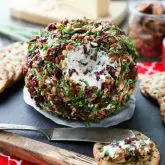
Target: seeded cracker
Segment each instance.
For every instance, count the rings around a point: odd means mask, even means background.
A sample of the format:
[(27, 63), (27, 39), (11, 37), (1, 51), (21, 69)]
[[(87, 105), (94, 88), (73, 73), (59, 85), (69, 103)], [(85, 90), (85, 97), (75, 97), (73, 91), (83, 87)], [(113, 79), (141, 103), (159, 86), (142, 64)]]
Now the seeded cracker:
[(165, 122), (165, 73), (158, 73), (151, 75), (146, 78), (141, 80), (140, 89), (143, 95), (144, 95), (155, 100), (159, 103), (160, 107), (160, 113), (163, 121)]
[(0, 93), (2, 93), (8, 84), (9, 82), (8, 76), (8, 72), (5, 68), (0, 66)]
[[(7, 72), (7, 84), (6, 82), (4, 87), (3, 85), (3, 90), (0, 90), (0, 93), (4, 91), (4, 89), (9, 87), (13, 85), (13, 83), (14, 83), (19, 80), (19, 79), (23, 77), (22, 71), (25, 64), (26, 58), (27, 57), (25, 51), (24, 52), (24, 47), (23, 43), (17, 42), (19, 43), (15, 43), (8, 46), (0, 49), (0, 56), (1, 64), (0, 62), (1, 75), (4, 69), (1, 68), (5, 68)], [(4, 81), (5, 82), (5, 79), (1, 79)]]
[(95, 158), (98, 164), (99, 165), (159, 165), (160, 158), (160, 154), (154, 142), (149, 139), (148, 137), (141, 133), (136, 131), (134, 131), (135, 135), (135, 138), (131, 138), (123, 140), (124, 141), (119, 141), (108, 144), (105, 144), (97, 143), (94, 145), (93, 152)]

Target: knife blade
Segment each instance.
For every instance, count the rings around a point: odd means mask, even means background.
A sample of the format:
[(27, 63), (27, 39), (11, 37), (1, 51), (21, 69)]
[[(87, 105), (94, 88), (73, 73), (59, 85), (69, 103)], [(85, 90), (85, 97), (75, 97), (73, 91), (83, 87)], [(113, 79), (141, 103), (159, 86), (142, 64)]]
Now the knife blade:
[(117, 141), (127, 139), (125, 138), (135, 137), (133, 131), (125, 129), (109, 128), (57, 128), (53, 129), (51, 134), (50, 135), (50, 140), (63, 141), (76, 141), (93, 142), (97, 142), (108, 143), (117, 140)]
[(48, 140), (53, 141), (72, 141), (95, 142), (108, 143), (113, 141), (117, 141), (127, 139), (125, 138), (135, 137), (135, 136), (132, 130), (115, 128), (56, 128), (50, 129), (40, 128), (32, 126), (23, 125), (7, 124), (0, 124), (0, 130), (15, 130), (32, 131), (36, 131), (41, 133), (46, 136)]

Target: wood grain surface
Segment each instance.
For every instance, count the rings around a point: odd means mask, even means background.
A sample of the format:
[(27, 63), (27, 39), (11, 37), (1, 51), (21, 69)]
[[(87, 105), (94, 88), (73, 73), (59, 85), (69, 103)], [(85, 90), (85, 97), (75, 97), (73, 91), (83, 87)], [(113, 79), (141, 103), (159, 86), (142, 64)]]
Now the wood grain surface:
[(11, 133), (6, 132), (2, 131), (4, 132), (0, 132), (0, 146), (3, 150), (11, 155), (12, 155), (21, 159), (26, 160), (33, 163), (41, 165), (96, 165), (96, 163), (93, 158), (76, 153), (66, 150), (47, 144), (21, 136), (17, 136)]

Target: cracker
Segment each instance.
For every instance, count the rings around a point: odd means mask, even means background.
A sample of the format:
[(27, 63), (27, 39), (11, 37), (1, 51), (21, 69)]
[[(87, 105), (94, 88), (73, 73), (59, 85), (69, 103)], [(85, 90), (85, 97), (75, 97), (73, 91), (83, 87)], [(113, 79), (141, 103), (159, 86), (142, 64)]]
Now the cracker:
[(158, 101), (160, 106), (160, 112), (162, 120), (165, 122), (165, 82), (161, 84), (158, 97)]
[(159, 103), (160, 107), (160, 114), (163, 121), (165, 122), (165, 72), (161, 73), (157, 73), (147, 77), (141, 81), (140, 86), (141, 93), (147, 97), (151, 98), (155, 100)]
[(0, 66), (0, 93), (2, 93), (5, 89), (7, 86), (9, 82), (8, 76), (8, 72), (4, 67)]
[(17, 81), (21, 79), (23, 75), (21, 74), (23, 74), (22, 71), (24, 66), (20, 63), (19, 62), (15, 62), (12, 64), (15, 71), (14, 81)]
[(7, 87), (9, 87), (14, 83), (14, 79), (15, 73), (13, 66), (9, 60), (2, 60), (0, 64), (0, 66), (5, 68), (8, 72), (8, 83)]
[[(154, 147), (153, 154), (150, 161), (148, 160), (149, 161), (143, 160), (141, 160), (137, 162), (133, 162), (121, 163), (115, 163), (111, 162), (111, 160), (107, 158), (109, 157), (103, 157), (101, 158), (97, 155), (99, 155), (101, 148), (106, 144), (101, 143), (98, 143), (94, 144), (93, 150), (93, 154), (96, 161), (97, 161), (98, 165), (123, 165), (121, 164), (130, 165), (159, 165), (160, 159), (160, 153), (155, 143), (153, 141)], [(136, 134), (135, 135), (137, 138), (143, 140), (141, 139), (147, 140), (148, 138), (147, 136), (137, 131), (132, 131)]]
[[(1, 49), (0, 50), (0, 62), (1, 60), (0, 67), (1, 71), (0, 72), (2, 72), (5, 70), (1, 68), (5, 68), (7, 72), (7, 83), (4, 83), (5, 84), (2, 89), (1, 92), (2, 91), (6, 88), (10, 87), (12, 84), (19, 80), (23, 77), (22, 71), (26, 61), (27, 54), (25, 52), (24, 44), (20, 42), (17, 42)], [(5, 82), (5, 78), (4, 81)]]

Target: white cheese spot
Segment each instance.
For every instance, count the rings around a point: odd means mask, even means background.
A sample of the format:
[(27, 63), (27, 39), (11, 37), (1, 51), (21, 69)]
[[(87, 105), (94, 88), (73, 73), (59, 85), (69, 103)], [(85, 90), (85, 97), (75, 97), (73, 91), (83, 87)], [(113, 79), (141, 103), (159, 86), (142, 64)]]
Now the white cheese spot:
[(119, 146), (121, 146), (121, 148), (125, 148), (125, 144), (124, 140), (120, 141), (119, 142)]
[[(79, 83), (84, 86), (87, 85), (83, 82), (85, 81), (87, 82), (89, 86), (95, 86), (99, 88), (101, 88), (101, 84), (106, 81), (105, 80), (106, 76), (110, 76), (108, 72), (107, 71), (106, 66), (109, 65), (109, 58), (105, 51), (101, 51), (97, 52), (96, 48), (92, 48), (90, 44), (90, 43), (86, 45), (86, 52), (85, 54), (83, 46), (80, 46), (71, 51), (68, 52), (67, 55), (66, 61), (67, 67), (66, 75), (68, 78), (69, 74), (69, 70), (71, 70), (75, 69), (76, 71), (77, 72), (73, 72), (70, 78), (71, 79), (77, 83)], [(96, 78), (96, 72), (99, 73), (101, 72), (100, 76), (99, 74), (99, 79)], [(97, 58), (94, 57), (98, 56), (97, 57)]]
[(50, 78), (47, 78), (45, 81), (45, 83), (48, 84), (46, 85), (51, 84), (51, 82)]
[(113, 158), (114, 157), (115, 157), (116, 152), (119, 150), (121, 150), (118, 146), (114, 145), (106, 145), (108, 146), (104, 146), (103, 150), (104, 151), (99, 154), (101, 155), (99, 156), (104, 157), (105, 153), (108, 153), (109, 156)]
[(123, 150), (127, 150), (131, 152), (135, 152), (136, 149), (139, 150), (139, 151), (141, 155), (146, 155), (151, 149), (152, 148), (148, 145), (152, 143), (151, 142), (150, 139), (146, 140), (142, 140), (136, 141), (136, 140), (131, 142), (130, 144), (126, 144), (124, 140), (120, 141), (117, 143), (113, 142), (115, 143), (110, 143), (110, 144), (103, 147), (103, 151), (100, 154), (101, 157), (104, 157), (106, 153), (107, 154), (112, 158), (116, 158), (118, 155), (118, 153), (121, 153), (125, 151)]
[(40, 55), (42, 58), (43, 60), (47, 55), (46, 51), (44, 51), (40, 49), (39, 51)]

